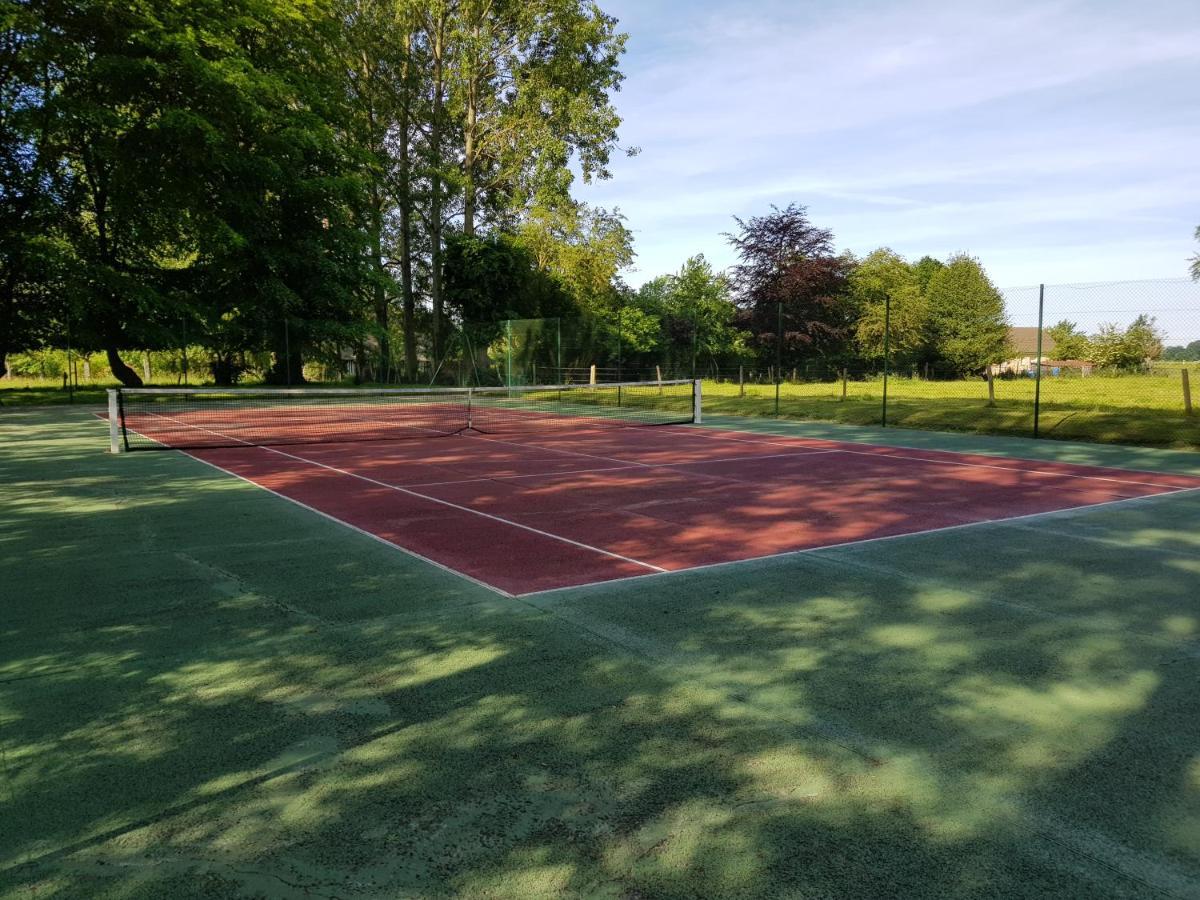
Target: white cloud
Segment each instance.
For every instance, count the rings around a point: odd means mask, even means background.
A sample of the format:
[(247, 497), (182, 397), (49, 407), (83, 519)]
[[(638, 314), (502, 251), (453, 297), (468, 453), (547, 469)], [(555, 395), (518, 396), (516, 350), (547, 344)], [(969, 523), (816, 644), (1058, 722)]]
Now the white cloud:
[(640, 268), (633, 281), (678, 267), (687, 255), (702, 251), (720, 265), (730, 261), (721, 235), (733, 216), (764, 213), (770, 203), (803, 202), (816, 222), (834, 228), (840, 244), (861, 254), (883, 243), (915, 255), (971, 248), (1001, 283), (1183, 274), (1200, 214), (1200, 107), (1193, 96), (1200, 79), (1200, 6), (1193, 3), (1038, 3), (1016, 0), (1005, 4), (709, 3), (684, 19), (677, 4), (606, 4), (631, 32), (626, 88), (615, 98), (625, 122), (621, 141), (644, 147), (642, 156), (615, 161), (614, 180), (582, 191), (589, 201), (622, 208), (637, 236)]

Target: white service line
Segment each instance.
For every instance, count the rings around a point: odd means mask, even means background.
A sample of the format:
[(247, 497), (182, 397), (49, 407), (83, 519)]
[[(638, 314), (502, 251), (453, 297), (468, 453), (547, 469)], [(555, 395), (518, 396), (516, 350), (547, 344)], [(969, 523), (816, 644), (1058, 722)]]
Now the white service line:
[[(827, 452), (837, 452), (871, 457), (877, 459), (897, 459), (970, 468), (990, 469), (1055, 477), (1065, 477), (1089, 480), (1109, 481), (1121, 484), (1137, 485), (1171, 489), (1177, 489), (1178, 485), (1173, 485), (1100, 475), (1086, 475), (981, 463), (928, 458), (889, 453), (874, 453), (862, 450), (854, 450), (840, 447)], [(794, 446), (780, 441), (757, 441), (729, 438), (743, 443), (756, 444), (769, 444), (775, 446)], [(1015, 461), (1036, 463), (1040, 461), (1019, 457), (1001, 457)], [(932, 450), (926, 452), (965, 455), (956, 451)], [(870, 445), (888, 449), (913, 449), (911, 448), (896, 448), (889, 445)], [(1162, 474), (1138, 470), (1127, 470), (1139, 474)], [(1066, 465), (1078, 465), (1088, 468), (1087, 464), (1078, 464), (1066, 463)], [(754, 432), (736, 431), (741, 434), (755, 434)], [(810, 440), (805, 438), (794, 438), (798, 440)], [(705, 426), (684, 426), (688, 427), (707, 427)], [(824, 441), (829, 439), (810, 439)], [(1108, 466), (1098, 468), (1117, 468)], [(1190, 478), (1197, 477), (1184, 475)]]
[(575, 591), (583, 588), (667, 576), (680, 576), (694, 572), (736, 566), (765, 560), (789, 558), (834, 549), (844, 548), (967, 529), (981, 526), (1003, 524), (1042, 517), (1051, 517), (1061, 514), (1072, 513), (1190, 493), (1200, 493), (1200, 487), (1169, 490), (1157, 493), (1014, 516), (988, 519), (916, 531), (839, 542), (813, 547), (705, 564), (641, 575), (633, 575), (529, 592), (515, 595), (519, 600), (553, 593)]
[(234, 440), (249, 447), (273, 453), (382, 487), (498, 522), (560, 542), (636, 565), (659, 573), (667, 571), (661, 567), (597, 547), (511, 520), (392, 484), (375, 479), (272, 447), (256, 446), (249, 442), (165, 416), (155, 412), (155, 416), (229, 440)]

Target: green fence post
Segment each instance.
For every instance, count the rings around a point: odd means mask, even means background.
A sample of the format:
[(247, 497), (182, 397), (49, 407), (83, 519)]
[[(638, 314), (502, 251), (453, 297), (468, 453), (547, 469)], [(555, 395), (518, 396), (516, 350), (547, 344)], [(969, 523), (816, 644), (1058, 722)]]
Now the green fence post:
[(777, 417), (780, 413), (780, 382), (782, 370), (783, 317), (783, 310), (782, 301), (777, 301), (777, 323), (776, 362), (774, 375), (775, 385), (775, 404), (774, 413)]
[(885, 295), (885, 318), (883, 364), (883, 387), (881, 417), (881, 427), (887, 427), (887, 409), (890, 356), (890, 295)]
[(505, 387), (512, 387), (512, 340), (511, 319), (505, 319), (506, 343), (506, 364)]
[(1036, 369), (1035, 376), (1035, 392), (1033, 434), (1034, 439), (1039, 438), (1040, 414), (1040, 391), (1042, 368), (1043, 329), (1044, 311), (1044, 284), (1040, 284), (1039, 289), (1039, 304), (1037, 342), (1037, 354), (1035, 362)]

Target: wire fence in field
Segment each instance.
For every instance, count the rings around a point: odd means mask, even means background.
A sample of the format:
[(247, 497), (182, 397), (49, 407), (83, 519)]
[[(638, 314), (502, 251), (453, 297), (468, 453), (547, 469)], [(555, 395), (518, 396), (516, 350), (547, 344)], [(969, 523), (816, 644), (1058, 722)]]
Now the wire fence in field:
[[(784, 333), (760, 335), (739, 354), (709, 353), (701, 324), (685, 320), (663, 322), (660, 334), (630, 336), (616, 324), (552, 318), (449, 324), (437, 348), (423, 335), (407, 359), (401, 333), (321, 333), (310, 323), (288, 318), (271, 329), (272, 346), (244, 350), (186, 320), (168, 328), (157, 350), (123, 350), (123, 360), (149, 385), (275, 382), (500, 385), (703, 379), (706, 414), (780, 416), (868, 425), (944, 429), (1057, 438), (1200, 447), (1200, 285), (1184, 278), (1121, 282), (1034, 286), (1003, 290), (1003, 317), (961, 315), (940, 324), (937, 351), (932, 353), (929, 322), (915, 324), (903, 309), (884, 308), (873, 343), (858, 338), (842, 343), (837, 351), (807, 352)], [(60, 338), (7, 358), (9, 372), (0, 387), (57, 385), (69, 397), (76, 389), (117, 384), (105, 354), (72, 345), (69, 328)]]

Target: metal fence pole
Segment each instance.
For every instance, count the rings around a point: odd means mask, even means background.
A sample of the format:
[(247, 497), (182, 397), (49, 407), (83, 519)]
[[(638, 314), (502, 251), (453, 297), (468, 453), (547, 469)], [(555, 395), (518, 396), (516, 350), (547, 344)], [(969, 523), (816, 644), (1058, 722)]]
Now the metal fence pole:
[(1042, 367), (1043, 329), (1044, 319), (1044, 284), (1040, 284), (1039, 291), (1037, 345), (1036, 357), (1034, 414), (1033, 425), (1033, 438), (1039, 438), (1040, 414), (1040, 394)]
[(881, 416), (881, 427), (887, 427), (887, 409), (890, 356), (890, 295), (885, 295), (885, 304), (884, 342), (883, 357), (883, 386)]
[(780, 383), (782, 367), (783, 321), (783, 306), (782, 301), (777, 301), (777, 330), (776, 353), (776, 362), (774, 375), (775, 385), (775, 396), (774, 413), (777, 417), (780, 413)]
[(511, 319), (505, 319), (506, 345), (506, 366), (505, 387), (512, 387), (512, 338)]

